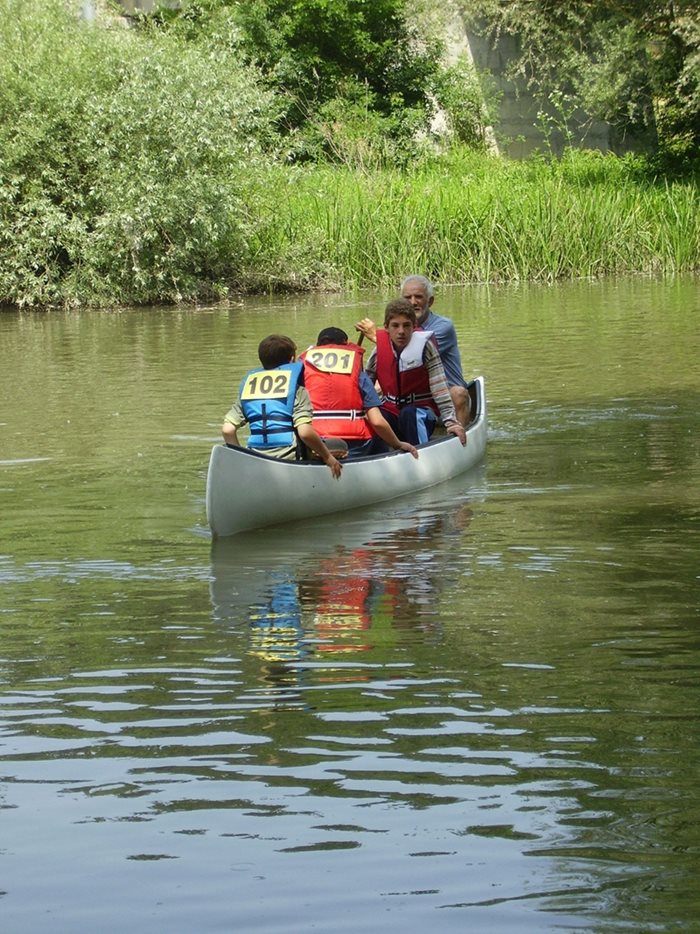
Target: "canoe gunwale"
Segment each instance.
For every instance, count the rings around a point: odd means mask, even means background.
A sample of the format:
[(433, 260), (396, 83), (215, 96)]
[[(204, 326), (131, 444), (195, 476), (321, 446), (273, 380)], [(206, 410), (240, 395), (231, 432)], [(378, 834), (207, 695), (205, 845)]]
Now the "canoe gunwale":
[[(269, 464), (272, 459), (276, 463), (291, 467), (300, 467), (307, 468), (311, 467), (329, 469), (322, 461), (308, 460), (274, 459), (262, 453), (243, 446), (226, 443), (217, 446), (232, 450), (264, 461)], [(401, 450), (391, 450), (385, 452), (351, 460), (347, 463), (371, 463), (389, 458), (405, 455), (411, 456), (408, 452)], [(446, 434), (432, 439), (418, 447), (419, 452), (434, 447), (439, 444), (452, 440), (454, 436)]]

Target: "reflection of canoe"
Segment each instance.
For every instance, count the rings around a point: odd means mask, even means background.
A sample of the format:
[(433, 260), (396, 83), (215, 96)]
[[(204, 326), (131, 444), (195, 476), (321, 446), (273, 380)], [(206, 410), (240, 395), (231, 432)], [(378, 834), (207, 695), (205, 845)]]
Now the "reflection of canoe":
[(216, 620), (234, 623), (249, 619), (251, 608), (265, 603), (275, 582), (281, 580), (296, 581), (327, 576), (329, 563), (335, 575), (350, 576), (349, 568), (358, 553), (370, 558), (370, 567), (364, 571), (367, 576), (383, 580), (390, 574), (412, 576), (416, 565), (413, 556), (415, 548), (434, 557), (422, 566), (421, 575), (445, 575), (445, 563), (453, 560), (452, 551), (471, 515), (471, 506), (484, 498), (484, 469), (481, 465), (470, 472), (468, 485), (462, 476), (446, 481), (438, 487), (419, 491), (392, 503), (390, 512), (384, 503), (343, 513), (342, 521), (328, 521), (321, 517), (313, 517), (283, 528), (265, 528), (214, 539), (211, 544), (210, 595)]
[(433, 486), (467, 471), (483, 459), (486, 445), (487, 417), (483, 377), (471, 382), (472, 417), (467, 430), (468, 441), (465, 447), (453, 436), (440, 437), (421, 447), (418, 461), (401, 451), (345, 463), (341, 480), (334, 480), (326, 466), (320, 463), (280, 461), (243, 448), (218, 445), (212, 449), (207, 480), (206, 504), (208, 521), (214, 536), (230, 536), (242, 531), (333, 513), (384, 501)]

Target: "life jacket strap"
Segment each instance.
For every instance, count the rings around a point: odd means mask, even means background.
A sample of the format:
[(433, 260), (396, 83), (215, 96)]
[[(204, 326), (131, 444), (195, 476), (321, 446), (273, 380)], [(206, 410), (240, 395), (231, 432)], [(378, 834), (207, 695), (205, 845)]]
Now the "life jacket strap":
[(423, 402), (432, 400), (432, 393), (428, 392), (429, 393), (410, 393), (406, 395), (396, 396), (389, 394), (385, 394), (385, 398), (391, 403), (399, 405), (407, 405), (419, 402)]
[(363, 409), (350, 409), (346, 410), (313, 410), (313, 419), (321, 419), (325, 418), (332, 419), (342, 419), (353, 420), (365, 419), (365, 414)]

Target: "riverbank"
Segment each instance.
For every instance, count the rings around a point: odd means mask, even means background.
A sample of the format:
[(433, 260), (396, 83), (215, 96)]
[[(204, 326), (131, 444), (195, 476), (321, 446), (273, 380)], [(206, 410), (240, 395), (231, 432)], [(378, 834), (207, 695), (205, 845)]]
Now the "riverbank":
[(215, 301), (237, 293), (392, 288), (407, 270), (422, 271), (439, 283), (538, 281), (637, 273), (667, 275), (700, 269), (700, 217), (697, 173), (674, 179), (653, 172), (650, 161), (571, 149), (559, 160), (542, 156), (519, 163), (460, 146), (438, 151), (433, 140), (420, 141), (397, 165), (382, 149), (382, 132), (362, 132), (343, 151), (344, 163), (293, 159), (291, 136), (278, 133), (280, 96), (266, 90), (259, 77), (230, 54), (230, 43), (198, 44), (168, 33), (92, 27), (69, 14), (64, 4), (1, 0), (3, 55), (0, 67), (0, 304), (18, 307), (87, 307)]
[(456, 283), (529, 280), (538, 281), (626, 274), (672, 274), (700, 269), (700, 218), (697, 181), (690, 179), (673, 181), (653, 177), (640, 158), (621, 158), (571, 149), (561, 161), (542, 158), (516, 162), (463, 149), (428, 161), (413, 170), (363, 173), (335, 167), (316, 167), (297, 173), (294, 186), (278, 187), (269, 218), (258, 226), (255, 249), (259, 264), (249, 272), (256, 288), (385, 286), (397, 282), (407, 269), (425, 270), (437, 281)]
[[(641, 161), (572, 150), (561, 162), (542, 159), (514, 162), (464, 150), (429, 160), (411, 170), (356, 171), (342, 166), (287, 167), (261, 164), (240, 191), (241, 175), (222, 197), (214, 215), (210, 200), (193, 207), (192, 224), (179, 214), (170, 225), (145, 203), (140, 215), (103, 214), (51, 230), (55, 262), (37, 261), (22, 239), (6, 242), (0, 302), (17, 306), (151, 304), (221, 300), (237, 293), (393, 288), (407, 270), (424, 271), (438, 283), (537, 281), (634, 274), (670, 275), (700, 269), (700, 216), (697, 181), (690, 179), (672, 181), (650, 177)], [(119, 230), (124, 234), (117, 253), (100, 234), (106, 226)], [(164, 181), (157, 199), (175, 201), (182, 182), (174, 179), (171, 192)], [(72, 238), (69, 250), (62, 237)]]

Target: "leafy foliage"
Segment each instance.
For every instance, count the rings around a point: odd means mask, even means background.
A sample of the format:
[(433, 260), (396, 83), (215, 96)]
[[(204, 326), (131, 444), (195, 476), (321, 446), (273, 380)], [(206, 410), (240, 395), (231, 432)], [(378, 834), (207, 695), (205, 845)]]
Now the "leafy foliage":
[(487, 84), (486, 76), (479, 77), (472, 62), (463, 55), (453, 64), (442, 68), (436, 82), (436, 96), (446, 117), (452, 139), (475, 149), (484, 149), (486, 144), (486, 127), (494, 121), (489, 112), (497, 112), (495, 93), (491, 93), (489, 102), (485, 91)]
[[(78, 0), (0, 0), (0, 289), (0, 302), (24, 306), (136, 304), (215, 298), (234, 290), (330, 288), (395, 282), (405, 268), (421, 268), (438, 280), (545, 278), (636, 270), (671, 271), (699, 268), (696, 185), (656, 185), (643, 175), (644, 162), (566, 158), (560, 164), (536, 160), (521, 167), (474, 152), (481, 117), (472, 122), (469, 109), (478, 107), (473, 77), (465, 65), (440, 75), (426, 58), (419, 69), (411, 56), (427, 49), (409, 34), (398, 60), (387, 50), (386, 69), (400, 72), (405, 54), (410, 80), (401, 91), (395, 74), (360, 72), (348, 35), (334, 50), (344, 61), (324, 61), (324, 81), (317, 81), (322, 43), (300, 49), (287, 44), (293, 24), (314, 9), (319, 17), (318, 39), (336, 14), (364, 49), (380, 49), (379, 32), (363, 37), (370, 5), (354, 0), (254, 1), (247, 13), (257, 12), (271, 55), (256, 57), (269, 71), (260, 75), (238, 3), (207, 0), (128, 29), (114, 21), (80, 22)], [(455, 136), (471, 145), (437, 153), (424, 131), (435, 93), (446, 106)], [(682, 72), (684, 114), (698, 91), (689, 57)], [(292, 128), (289, 115), (302, 104), (302, 89), (313, 96), (303, 124)], [(287, 125), (284, 153), (309, 159), (279, 159), (279, 125)], [(389, 23), (399, 0), (381, 0)], [(290, 86), (276, 83), (286, 67)], [(279, 11), (279, 22), (266, 19), (273, 9)], [(676, 99), (664, 103), (670, 115)], [(571, 106), (562, 92), (561, 109)]]
[(174, 300), (218, 292), (247, 261), (246, 250), (258, 203), (262, 203), (266, 159), (258, 142), (267, 133), (272, 117), (271, 100), (252, 80), (250, 72), (213, 48), (185, 47), (166, 36), (144, 36), (122, 28), (103, 29), (80, 21), (62, 0), (0, 0), (0, 26), (4, 51), (0, 65), (0, 301), (42, 305), (84, 300), (135, 302)]
[(155, 19), (191, 36), (201, 32), (211, 34), (215, 24), (226, 20), (235, 22), (240, 27), (239, 53), (262, 73), (267, 83), (286, 103), (279, 126), (287, 135), (286, 145), (289, 158), (317, 157), (320, 149), (337, 158), (337, 148), (330, 144), (325, 128), (332, 113), (337, 133), (346, 130), (351, 150), (360, 111), (367, 113), (367, 127), (389, 140), (388, 151), (399, 153), (411, 144), (417, 128), (427, 132), (436, 105), (432, 90), (440, 68), (441, 44), (421, 33), (406, 18), (406, 0), (311, 0), (291, 3), (287, 0), (193, 0), (176, 13), (161, 10)]
[(657, 132), (662, 150), (683, 152), (690, 157), (696, 155), (700, 144), (700, 11), (696, 0), (646, 0), (563, 0), (557, 3), (545, 0), (462, 0), (462, 8), (474, 27), (485, 29), (497, 40), (502, 33), (519, 37), (520, 55), (514, 70), (545, 98), (554, 91), (570, 95), (591, 115), (607, 120), (623, 133), (629, 130)]

